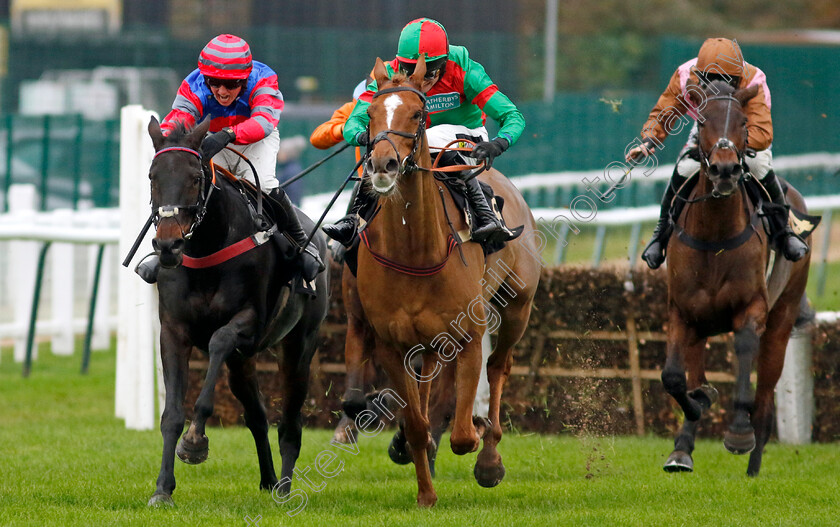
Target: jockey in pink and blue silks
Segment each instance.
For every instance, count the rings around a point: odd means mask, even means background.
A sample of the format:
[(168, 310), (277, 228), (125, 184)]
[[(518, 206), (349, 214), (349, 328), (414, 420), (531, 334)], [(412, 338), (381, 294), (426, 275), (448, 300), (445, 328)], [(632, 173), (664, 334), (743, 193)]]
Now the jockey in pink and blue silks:
[[(280, 145), (277, 124), (285, 103), (278, 86), (277, 74), (268, 66), (252, 59), (250, 48), (245, 39), (225, 33), (212, 39), (202, 50), (198, 59), (198, 67), (185, 78), (180, 86), (170, 112), (163, 120), (161, 128), (166, 135), (179, 123), (189, 128), (206, 119), (210, 119), (209, 133), (202, 142), (200, 152), (204, 160), (210, 160), (237, 176), (255, 183), (254, 175), (246, 162), (234, 152), (226, 150), (228, 146), (244, 155), (254, 166), (260, 189), (281, 206), (287, 223), (281, 225), (300, 247), (305, 246), (307, 238), (292, 204), (275, 176), (276, 158)], [(325, 268), (317, 249), (310, 243), (301, 254), (304, 277), (310, 280)], [(138, 272), (149, 283), (156, 281), (156, 261), (150, 260), (138, 267)]]

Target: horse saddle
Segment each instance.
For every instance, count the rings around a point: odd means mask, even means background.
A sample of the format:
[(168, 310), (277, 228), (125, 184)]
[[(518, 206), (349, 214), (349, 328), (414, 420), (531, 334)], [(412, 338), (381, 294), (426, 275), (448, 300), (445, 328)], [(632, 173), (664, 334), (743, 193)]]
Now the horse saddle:
[[(465, 183), (459, 179), (445, 176), (439, 179), (449, 192), (460, 214), (464, 215), (468, 228), (457, 232), (460, 242), (470, 241), (474, 213), (471, 209), (465, 193)], [(495, 195), (491, 185), (479, 180), (480, 187), (497, 218), (505, 228), (508, 228), (503, 216), (504, 197)], [(479, 242), (486, 256), (503, 249), (507, 241), (490, 241)], [(509, 230), (513, 235), (509, 241), (517, 238), (524, 231), (524, 226), (519, 226)]]

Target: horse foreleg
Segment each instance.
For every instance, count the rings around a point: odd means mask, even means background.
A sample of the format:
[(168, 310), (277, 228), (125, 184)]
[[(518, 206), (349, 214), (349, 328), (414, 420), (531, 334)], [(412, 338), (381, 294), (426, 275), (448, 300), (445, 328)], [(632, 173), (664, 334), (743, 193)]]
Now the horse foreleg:
[(418, 487), (417, 502), (420, 507), (431, 507), (436, 503), (437, 497), (432, 484), (429, 464), (428, 449), (431, 444), (428, 417), (422, 414), (418, 383), (414, 371), (408, 371), (404, 365), (405, 355), (378, 342), (375, 348), (376, 359), (386, 371), (396, 393), (406, 404), (403, 409), (404, 423), (403, 433), (408, 443), (414, 463)]
[(473, 421), (473, 410), (480, 374), (480, 370), (483, 366), (481, 351), (481, 333), (471, 333), (472, 340), (464, 343), (464, 347), (458, 354), (456, 360), (456, 405), (455, 416), (450, 441), (452, 451), (457, 455), (463, 455), (477, 450), (481, 439)]
[(174, 460), (177, 441), (184, 427), (185, 417), (183, 405), (188, 385), (188, 361), (192, 347), (183, 333), (171, 321), (161, 324), (161, 355), (165, 388), (165, 404), (159, 427), (163, 438), (163, 447), (161, 467), (156, 483), (156, 489), (148, 502), (148, 506), (175, 505), (171, 497), (176, 485), (174, 474)]
[(698, 420), (702, 413), (702, 406), (689, 395), (686, 373), (686, 361), (685, 357), (689, 354), (697, 352), (706, 341), (698, 337), (695, 331), (684, 323), (676, 309), (672, 307), (669, 317), (669, 327), (666, 357), (666, 361), (661, 374), (661, 378), (664, 388), (675, 400), (680, 406), (687, 420), (694, 421)]
[[(296, 462), (300, 454), (302, 431), (302, 421), (301, 410), (308, 391), (311, 361), (317, 344), (317, 332), (304, 332), (296, 328), (283, 340), (283, 359), (280, 368), (282, 379), (282, 415), (278, 427), (279, 449), (282, 461), (279, 493), (284, 494), (290, 492)], [(310, 486), (315, 485), (314, 490), (320, 491), (326, 483), (313, 484), (306, 476), (308, 468), (298, 475), (305, 479)]]
[(208, 347), (209, 362), (203, 386), (194, 406), (194, 418), (187, 432), (178, 444), (176, 451), (179, 458), (187, 464), (199, 464), (207, 459), (209, 450), (209, 441), (205, 433), (206, 420), (212, 415), (214, 406), (214, 394), (216, 382), (222, 365), (238, 347), (246, 347), (254, 345), (247, 336), (252, 336), (255, 314), (253, 310), (247, 309), (236, 314), (229, 323), (215, 331), (211, 337)]
[(353, 419), (367, 407), (365, 395), (366, 390), (365, 385), (367, 367), (370, 360), (370, 354), (365, 349), (367, 329), (363, 322), (352, 315), (348, 315), (347, 331), (345, 341), (345, 357), (346, 375), (345, 379), (346, 385), (342, 405), (343, 410), (346, 415)]
[(750, 319), (741, 325), (737, 325), (734, 334), (734, 345), (737, 362), (737, 372), (734, 390), (734, 417), (724, 436), (724, 447), (733, 454), (745, 454), (753, 450), (756, 444), (756, 439), (750, 416), (753, 410), (755, 399), (750, 380), (753, 360), (759, 347), (759, 336), (757, 332), (757, 324), (754, 319)]
[(265, 408), (261, 399), (254, 360), (232, 355), (227, 361), (229, 372), (229, 383), (231, 391), (243, 405), (245, 423), (251, 432), (254, 439), (258, 458), (260, 474), (260, 489), (271, 490), (277, 482), (277, 478), (274, 468), (268, 436), (269, 426)]

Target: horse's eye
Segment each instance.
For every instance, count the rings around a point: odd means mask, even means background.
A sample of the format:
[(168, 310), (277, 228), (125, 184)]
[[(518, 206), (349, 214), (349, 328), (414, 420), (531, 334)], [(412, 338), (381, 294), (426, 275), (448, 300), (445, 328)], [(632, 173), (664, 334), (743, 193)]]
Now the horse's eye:
[(413, 118), (414, 120), (418, 120), (421, 118), (422, 114), (423, 113), (419, 110), (414, 114)]

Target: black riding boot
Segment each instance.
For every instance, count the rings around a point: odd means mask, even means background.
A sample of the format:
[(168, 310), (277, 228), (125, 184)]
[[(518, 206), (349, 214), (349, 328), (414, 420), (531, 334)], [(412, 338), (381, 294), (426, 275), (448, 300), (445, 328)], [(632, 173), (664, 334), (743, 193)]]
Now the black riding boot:
[[(776, 242), (777, 249), (781, 251), (785, 258), (791, 261), (797, 261), (804, 257), (809, 251), (808, 245), (797, 235), (792, 230), (786, 221), (784, 227), (777, 232), (772, 233), (772, 237)], [(773, 170), (770, 170), (761, 182), (767, 191), (773, 203), (785, 207), (785, 211), (789, 209), (780, 183)]]
[(502, 241), (506, 241), (513, 238), (512, 233), (505, 229), (488, 202), (481, 188), (477, 178), (472, 178), (465, 182), (466, 195), (469, 200), (474, 213), (472, 231), (471, 237), (473, 241), (481, 242), (493, 238)]
[[(687, 179), (678, 173), (676, 168), (662, 198), (660, 216), (652, 236), (651, 240), (643, 252), (642, 258), (652, 270), (659, 268), (665, 260), (665, 253), (673, 227), (671, 216), (676, 221), (680, 214), (684, 205), (682, 200), (674, 200), (675, 190), (680, 188)], [(673, 216), (670, 215), (673, 200)]]
[(307, 235), (303, 229), (294, 207), (292, 203), (283, 189), (277, 188), (271, 191), (269, 196), (282, 206), (286, 219), (285, 231), (290, 235), (298, 246), (304, 248), (300, 255), (301, 257), (301, 267), (303, 278), (309, 282), (315, 279), (319, 273), (326, 268), (321, 258), (317, 247), (311, 242), (307, 244)]
[(357, 222), (358, 214), (366, 201), (364, 196), (360, 189), (361, 183), (357, 182), (354, 188), (352, 202), (347, 214), (342, 218), (333, 224), (326, 224), (322, 226), (322, 230), (332, 239), (349, 248), (352, 244), (355, 238), (358, 226)]
[(135, 268), (135, 271), (146, 283), (153, 284), (157, 282), (158, 273), (160, 269), (160, 263), (157, 255), (152, 254), (146, 258)]

